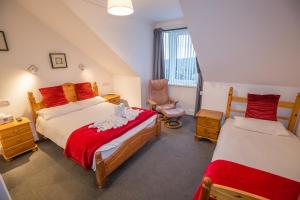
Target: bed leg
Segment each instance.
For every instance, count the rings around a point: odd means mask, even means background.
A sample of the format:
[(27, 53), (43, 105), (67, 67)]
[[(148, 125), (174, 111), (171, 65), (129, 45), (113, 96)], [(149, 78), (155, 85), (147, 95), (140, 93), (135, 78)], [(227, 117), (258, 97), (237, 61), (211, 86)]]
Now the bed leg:
[(157, 115), (156, 124), (156, 137), (159, 138), (160, 138), (161, 132), (161, 120), (159, 116), (160, 115)]
[(210, 194), (212, 183), (210, 178), (208, 177), (204, 177), (202, 185), (202, 190), (200, 195), (200, 199), (198, 200), (208, 200), (210, 196)]
[(104, 160), (102, 158), (101, 152), (96, 152), (96, 177), (97, 185), (99, 189), (103, 189), (106, 185), (106, 181), (105, 166)]

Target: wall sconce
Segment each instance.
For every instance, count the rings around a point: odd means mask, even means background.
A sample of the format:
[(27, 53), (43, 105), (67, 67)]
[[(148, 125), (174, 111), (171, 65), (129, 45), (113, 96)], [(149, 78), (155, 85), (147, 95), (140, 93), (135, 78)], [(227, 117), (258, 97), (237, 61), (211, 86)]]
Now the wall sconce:
[(39, 69), (39, 68), (34, 65), (30, 65), (26, 70), (31, 73), (34, 74), (36, 74)]
[(85, 69), (85, 66), (83, 64), (79, 64), (78, 68), (82, 71), (86, 70)]

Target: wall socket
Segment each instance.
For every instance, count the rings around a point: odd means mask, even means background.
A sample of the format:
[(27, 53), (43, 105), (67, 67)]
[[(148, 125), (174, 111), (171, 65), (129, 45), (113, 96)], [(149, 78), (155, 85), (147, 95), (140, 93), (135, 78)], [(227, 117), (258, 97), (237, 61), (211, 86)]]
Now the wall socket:
[(11, 105), (10, 104), (8, 100), (0, 100), (0, 107), (3, 107)]

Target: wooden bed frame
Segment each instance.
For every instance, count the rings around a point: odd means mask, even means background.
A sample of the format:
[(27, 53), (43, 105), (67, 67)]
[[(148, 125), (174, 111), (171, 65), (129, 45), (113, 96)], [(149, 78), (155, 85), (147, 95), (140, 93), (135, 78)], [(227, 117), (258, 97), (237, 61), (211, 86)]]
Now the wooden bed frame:
[[(111, 156), (106, 159), (102, 158), (101, 152), (96, 152), (96, 180), (98, 188), (104, 188), (107, 182), (106, 180), (109, 175), (116, 169), (136, 152), (146, 144), (150, 140), (155, 137), (160, 138), (161, 126), (160, 118), (157, 117), (155, 125), (151, 127), (143, 129), (134, 136), (130, 138), (124, 142), (122, 144)], [(37, 111), (45, 107), (43, 101), (37, 102), (32, 92), (28, 92), (28, 96), (32, 111), (32, 115), (34, 122), (36, 122), (37, 116)], [(74, 102), (78, 101), (75, 90), (74, 83), (66, 83), (62, 85), (66, 97), (69, 102)], [(99, 96), (99, 92), (98, 87), (95, 81), (92, 86), (95, 96)]]
[[(202, 184), (202, 191), (199, 200), (207, 200), (211, 197), (217, 200), (265, 200), (266, 198), (253, 194), (233, 188), (217, 184), (213, 184), (209, 177), (204, 177)], [(289, 116), (278, 116), (278, 119), (283, 120), (288, 120), (288, 130), (294, 133), (295, 131), (297, 119), (300, 108), (300, 93), (298, 93), (295, 102), (280, 101), (277, 108), (290, 109), (292, 114)], [(225, 117), (226, 119), (230, 117), (231, 112), (236, 113), (245, 113), (245, 111), (243, 110), (232, 109), (232, 102), (238, 103), (242, 103), (247, 104), (247, 98), (245, 97), (233, 96), (233, 87), (230, 87), (228, 92), (226, 113)]]

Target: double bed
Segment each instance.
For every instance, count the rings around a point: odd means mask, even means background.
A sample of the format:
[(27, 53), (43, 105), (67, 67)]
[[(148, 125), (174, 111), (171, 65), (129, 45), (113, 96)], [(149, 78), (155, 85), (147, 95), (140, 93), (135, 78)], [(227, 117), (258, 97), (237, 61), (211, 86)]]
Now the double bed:
[[(300, 198), (300, 139), (294, 134), (297, 117), (300, 107), (300, 92), (297, 96), (295, 102), (287, 102), (279, 101), (278, 107), (290, 110), (290, 116), (278, 116), (279, 119), (288, 121), (288, 129), (283, 128), (287, 133), (284, 135), (275, 134), (276, 129), (272, 132), (265, 132), (255, 131), (260, 127), (250, 127), (253, 120), (266, 125), (263, 129), (267, 130), (270, 122), (266, 120), (249, 119), (241, 117), (229, 118), (236, 114), (243, 114), (245, 111), (232, 108), (232, 103), (247, 103), (247, 98), (243, 97), (233, 96), (233, 88), (230, 88), (228, 95), (227, 109), (226, 114), (226, 120), (220, 132), (218, 140), (211, 163), (209, 164), (202, 180), (194, 197), (194, 200), (223, 199), (247, 199), (251, 200), (264, 199), (295, 199)], [(240, 119), (245, 120), (247, 128), (239, 126), (238, 121)]]
[[(160, 137), (160, 121), (157, 115), (153, 115), (141, 123), (135, 126), (120, 136), (99, 147), (95, 152), (92, 167), (96, 174), (96, 180), (99, 188), (103, 188), (106, 184), (106, 177), (124, 162), (146, 143), (154, 137)], [(115, 109), (117, 105), (106, 102), (105, 101), (94, 105), (87, 106), (81, 109), (61, 114), (56, 114), (52, 117), (48, 119), (39, 114), (41, 109), (45, 108), (43, 101), (37, 102), (32, 92), (28, 92), (28, 97), (31, 105), (33, 118), (35, 122), (37, 132), (44, 137), (48, 138), (62, 148), (65, 149), (69, 138), (75, 130), (99, 120), (104, 120), (115, 114)], [(73, 83), (67, 83), (62, 85), (65, 96), (69, 102), (76, 102), (78, 101)], [(93, 85), (93, 91), (96, 97), (99, 93), (96, 82)]]

